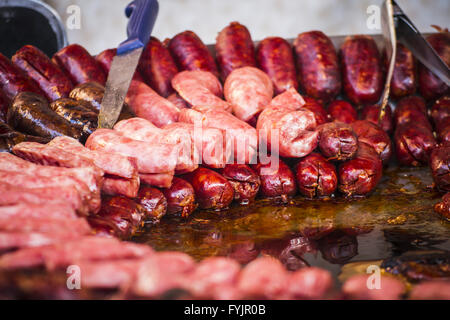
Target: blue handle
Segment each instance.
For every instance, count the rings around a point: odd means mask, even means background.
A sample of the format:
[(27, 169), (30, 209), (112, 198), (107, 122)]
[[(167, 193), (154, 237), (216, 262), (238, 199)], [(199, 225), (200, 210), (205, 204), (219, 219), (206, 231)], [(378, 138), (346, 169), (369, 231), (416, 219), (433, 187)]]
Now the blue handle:
[(117, 49), (117, 55), (121, 55), (129, 52), (135, 49), (146, 46), (148, 42), (157, 16), (159, 7), (157, 0), (134, 0), (126, 7), (125, 12), (126, 16), (130, 18), (127, 27), (127, 40), (121, 43)]

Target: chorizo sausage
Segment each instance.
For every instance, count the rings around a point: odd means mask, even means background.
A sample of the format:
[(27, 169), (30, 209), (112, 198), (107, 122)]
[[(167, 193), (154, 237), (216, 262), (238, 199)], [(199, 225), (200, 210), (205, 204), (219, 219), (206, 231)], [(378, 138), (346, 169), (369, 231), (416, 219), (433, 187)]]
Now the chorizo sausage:
[(278, 37), (268, 37), (260, 42), (256, 50), (256, 57), (259, 68), (265, 72), (272, 81), (274, 88), (274, 94), (277, 95), (291, 88), (298, 90), (299, 85), (297, 78), (295, 63), (292, 47), (285, 39)]
[(174, 93), (171, 83), (172, 78), (178, 73), (178, 69), (172, 56), (167, 48), (155, 37), (151, 37), (140, 58), (138, 68), (145, 80), (157, 93), (166, 98), (171, 94)]
[(0, 91), (0, 122), (6, 122), (6, 117), (8, 109), (9, 104), (5, 96), (1, 90)]
[(338, 188), (346, 197), (359, 196), (364, 196), (373, 191), (380, 180), (382, 175), (382, 163), (377, 153), (374, 148), (367, 144), (362, 142), (358, 142), (358, 150), (355, 158), (347, 161), (339, 165), (338, 172), (338, 177), (339, 183)]
[(392, 133), (394, 125), (393, 124), (393, 118), (392, 109), (388, 103), (385, 108), (385, 115), (381, 118), (381, 122), (379, 122), (379, 118), (380, 106), (378, 105), (368, 105), (363, 108), (361, 114), (361, 120), (367, 120), (375, 124), (380, 126), (383, 130), (389, 134)]
[(26, 45), (17, 51), (12, 58), (12, 62), (32, 79), (36, 82), (49, 101), (68, 97), (69, 93), (72, 88), (72, 84), (70, 79), (50, 60), (50, 58), (37, 48), (30, 45)]
[(442, 197), (442, 201), (436, 204), (435, 203), (434, 210), (445, 218), (449, 221), (450, 221), (450, 192), (448, 192)]
[(297, 185), (300, 193), (309, 198), (320, 197), (330, 197), (336, 190), (338, 181), (335, 166), (318, 153), (311, 153), (311, 154), (301, 159), (298, 163), (295, 168)]
[(440, 121), (439, 121), (436, 127), (436, 131), (438, 140), (440, 143), (450, 142), (450, 117), (447, 117)]
[(280, 159), (278, 159), (278, 164), (271, 162), (267, 164), (259, 163), (255, 165), (252, 165), (252, 169), (259, 175), (261, 183), (260, 188), (260, 192), (261, 196), (271, 198), (280, 198), (283, 202), (287, 202), (289, 197), (291, 197), (295, 195), (297, 191), (295, 176), (291, 169)]
[(95, 81), (103, 85), (106, 83), (106, 75), (100, 64), (89, 53), (85, 48), (77, 44), (72, 44), (63, 48), (54, 54), (52, 60), (55, 64), (59, 66), (64, 73), (70, 78), (73, 84), (77, 85), (86, 82)]
[(244, 67), (256, 67), (255, 51), (253, 42), (250, 34), (247, 28), (243, 25), (237, 22), (231, 22), (230, 24), (220, 31), (216, 39), (215, 50), (216, 48), (216, 57), (220, 70), (222, 80), (225, 81), (231, 72), (236, 69)]
[(127, 219), (131, 224), (133, 231), (137, 231), (141, 227), (143, 226), (144, 222), (145, 214), (145, 210), (136, 202), (129, 198), (122, 196), (107, 196), (102, 198), (102, 209), (99, 211), (105, 210), (111, 208), (117, 208), (124, 211), (128, 214), (125, 219)]
[(350, 125), (340, 122), (330, 122), (317, 127), (320, 134), (318, 146), (323, 156), (330, 160), (341, 161), (349, 160), (354, 157), (357, 151), (358, 140)]
[(436, 187), (439, 191), (446, 192), (450, 192), (450, 144), (445, 144), (447, 145), (442, 145), (433, 149), (430, 156), (430, 166), (434, 182)]
[(232, 186), (227, 179), (217, 172), (209, 169), (201, 167), (192, 172), (182, 176), (182, 178), (189, 182), (193, 187), (195, 191), (195, 195), (200, 208), (205, 209), (210, 209), (219, 210), (227, 208), (231, 203), (234, 197), (234, 191)]
[(379, 52), (376, 44), (372, 37), (367, 35), (348, 36), (340, 47), (340, 58), (342, 73), (343, 91), (352, 103), (356, 105), (368, 104), (377, 102), (382, 92), (383, 86), (383, 75)]
[(398, 102), (396, 107), (394, 116), (394, 120), (396, 127), (409, 123), (413, 123), (416, 125), (421, 125), (427, 128), (431, 131), (432, 127), (428, 119), (427, 112), (426, 104), (425, 100), (421, 97), (417, 96), (409, 96), (403, 98)]
[(96, 215), (91, 215), (86, 218), (91, 228), (94, 235), (102, 237), (116, 237), (125, 239), (129, 236), (130, 232), (129, 230), (120, 229), (113, 221), (107, 218)]
[(342, 100), (333, 100), (328, 106), (328, 116), (331, 121), (337, 121), (345, 123), (350, 124), (358, 119), (357, 111), (349, 102)]
[(157, 222), (166, 214), (167, 210), (167, 200), (162, 192), (156, 188), (145, 185), (141, 185), (136, 200), (142, 207), (145, 211), (145, 215), (144, 219), (146, 223), (147, 222), (153, 223)]
[(430, 114), (433, 121), (436, 133), (439, 141), (442, 142), (450, 142), (450, 96), (447, 95), (442, 97), (435, 102), (430, 110)]
[(215, 61), (208, 49), (198, 36), (193, 31), (185, 31), (178, 34), (169, 41), (168, 48), (180, 70), (200, 70), (212, 72), (217, 78), (219, 75)]
[(51, 109), (50, 108), (46, 99), (38, 94), (30, 92), (22, 92), (15, 97), (8, 112), (7, 116), (8, 124), (21, 132), (46, 138), (54, 138), (58, 136), (64, 135), (79, 139), (81, 138), (81, 134), (79, 130), (71, 126), (70, 122), (60, 116)]
[(341, 88), (341, 77), (337, 53), (330, 39), (323, 33), (319, 31), (310, 31), (298, 35), (294, 42), (294, 46), (297, 62), (297, 69), (299, 73), (299, 82), (301, 87), (307, 95), (319, 100), (325, 103), (330, 101), (336, 97), (340, 92)]
[(305, 108), (309, 110), (314, 113), (315, 118), (317, 126), (318, 125), (320, 125), (324, 123), (328, 122), (328, 116), (326, 111), (321, 103), (317, 100), (313, 98), (309, 97), (303, 97), (305, 103), (302, 108)]
[(436, 142), (432, 132), (430, 129), (415, 122), (400, 125), (396, 130), (394, 136), (394, 141), (397, 160), (401, 165), (412, 166), (418, 166), (427, 164), (429, 159), (430, 153), (436, 145)]
[(197, 207), (195, 197), (195, 193), (194, 189), (190, 183), (178, 177), (173, 177), (172, 184), (169, 188), (161, 189), (164, 195), (167, 200), (167, 215), (176, 216), (180, 215), (184, 218), (188, 218)]
[(39, 94), (42, 94), (42, 92), (34, 81), (30, 79), (16, 66), (7, 58), (2, 54), (0, 52), (0, 89), (4, 95), (7, 102), (11, 102), (18, 93), (23, 92), (31, 92)]
[[(95, 56), (95, 60), (100, 64), (103, 69), (106, 75), (110, 74), (109, 73), (110, 69), (114, 56), (116, 56), (117, 51), (116, 47), (112, 49), (107, 49), (103, 51)], [(144, 78), (141, 75), (138, 69), (137, 69), (134, 74), (133, 76), (133, 80), (136, 80), (144, 82)]]
[(229, 182), (232, 186), (234, 190), (234, 199), (241, 204), (247, 204), (254, 200), (259, 190), (261, 181), (259, 177), (248, 165), (242, 164), (227, 164), (224, 168), (219, 170), (219, 171)]
[[(417, 84), (417, 73), (416, 62), (414, 57), (412, 53), (407, 47), (400, 43), (397, 43), (397, 49), (394, 68), (390, 85), (390, 96), (394, 98), (394, 99), (398, 99), (404, 96), (411, 95), (416, 92)], [(387, 60), (385, 64), (387, 66)]]
[[(449, 93), (449, 87), (440, 79), (435, 75), (427, 68), (423, 65), (419, 63), (419, 90), (422, 96), (427, 100), (436, 99), (445, 94)], [(426, 39), (433, 48), (446, 64), (448, 66), (450, 66), (450, 34), (447, 30), (442, 32), (433, 34), (427, 37)]]
[(359, 141), (363, 142), (373, 147), (378, 154), (383, 164), (387, 164), (389, 160), (392, 155), (392, 143), (387, 133), (378, 126), (370, 121), (364, 120), (358, 120), (351, 124), (352, 128), (356, 135)]

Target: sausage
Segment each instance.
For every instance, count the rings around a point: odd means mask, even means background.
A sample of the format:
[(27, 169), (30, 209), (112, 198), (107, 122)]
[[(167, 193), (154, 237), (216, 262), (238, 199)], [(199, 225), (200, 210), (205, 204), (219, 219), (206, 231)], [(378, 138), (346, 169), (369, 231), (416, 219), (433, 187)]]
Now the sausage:
[(127, 214), (126, 218), (130, 222), (133, 232), (138, 230), (139, 228), (143, 226), (144, 222), (145, 214), (145, 210), (136, 202), (129, 198), (122, 196), (107, 196), (102, 198), (102, 206), (100, 211), (115, 208), (125, 211)]
[(434, 209), (434, 210), (445, 218), (449, 221), (450, 221), (450, 192), (448, 192), (442, 197), (442, 201), (439, 203), (435, 204)]
[(256, 56), (258, 67), (266, 73), (272, 81), (274, 88), (274, 94), (277, 95), (291, 88), (298, 90), (299, 85), (297, 78), (295, 63), (292, 47), (285, 39), (278, 37), (267, 37), (258, 44), (256, 51)]
[(256, 67), (255, 51), (253, 42), (250, 34), (247, 28), (243, 25), (237, 22), (231, 22), (229, 25), (220, 31), (216, 39), (215, 50), (216, 48), (216, 57), (220, 70), (221, 78), (224, 82), (231, 72), (236, 69), (244, 67)]
[(318, 125), (320, 125), (324, 123), (328, 122), (328, 115), (322, 104), (317, 100), (313, 98), (309, 97), (303, 97), (304, 101), (305, 99), (305, 105), (304, 103), (303, 108), (305, 108), (309, 110), (314, 113), (315, 118), (317, 126)]
[(437, 137), (439, 142), (443, 143), (448, 142), (450, 142), (450, 117), (446, 117), (437, 124), (436, 129)]
[(11, 128), (5, 123), (0, 123), (0, 152), (12, 152), (13, 147), (18, 144), (24, 142), (36, 142), (44, 144), (49, 142), (51, 139), (39, 137), (31, 135), (26, 135), (16, 131)]
[(168, 205), (167, 201), (165, 197), (161, 191), (153, 187), (145, 185), (141, 185), (136, 200), (141, 206), (144, 209), (145, 213), (144, 219), (146, 223), (149, 222), (153, 223), (157, 222), (166, 214)]
[(273, 87), (272, 82), (268, 76), (262, 71), (254, 67), (242, 67), (231, 72), (227, 78), (224, 85), (224, 95), (226, 99), (232, 106), (233, 114), (239, 119), (243, 121), (247, 121), (262, 111), (265, 107), (269, 105), (273, 96)]
[(26, 45), (17, 51), (12, 58), (12, 62), (32, 79), (36, 82), (49, 101), (68, 97), (69, 93), (73, 86), (71, 81), (50, 59), (50, 58), (37, 48), (30, 45)]
[(338, 182), (337, 179), (336, 169), (334, 165), (326, 160), (323, 156), (318, 153), (311, 153), (311, 154), (301, 159), (295, 167), (297, 185), (300, 193), (309, 198), (320, 197), (329, 197), (336, 191)]
[(356, 109), (349, 102), (342, 100), (333, 100), (328, 106), (328, 116), (331, 121), (339, 121), (348, 124), (350, 124), (358, 119), (358, 115)]
[(450, 191), (450, 144), (446, 144), (440, 146), (433, 149), (430, 156), (430, 166), (434, 182), (436, 187), (439, 191), (446, 192)]
[(117, 237), (125, 239), (129, 236), (130, 230), (122, 229), (110, 219), (96, 215), (92, 215), (87, 217), (87, 221), (91, 227), (92, 231), (95, 236), (108, 237)]
[(7, 100), (7, 99), (1, 90), (0, 91), (0, 122), (6, 122), (6, 117), (8, 109), (9, 103)]
[(106, 83), (106, 75), (100, 64), (89, 53), (85, 48), (77, 44), (72, 44), (63, 48), (54, 54), (52, 60), (55, 64), (59, 66), (64, 73), (70, 78), (73, 84), (77, 85), (86, 82), (95, 81), (103, 85)]
[(337, 53), (330, 39), (323, 33), (319, 31), (310, 31), (298, 35), (294, 42), (294, 47), (296, 56), (299, 81), (301, 87), (307, 95), (326, 103), (334, 99), (340, 93), (341, 87), (341, 77)]
[(423, 126), (427, 128), (431, 131), (432, 127), (428, 119), (427, 112), (426, 104), (425, 100), (421, 97), (417, 96), (410, 96), (402, 98), (398, 103), (396, 107), (394, 116), (394, 120), (396, 127), (409, 123), (414, 123), (415, 125), (419, 125)]
[(132, 220), (130, 212), (121, 208), (108, 206), (102, 206), (101, 210), (96, 214), (100, 217), (103, 218), (113, 224), (119, 231), (120, 238), (127, 239), (136, 231), (131, 221)]
[(231, 203), (234, 197), (234, 191), (232, 186), (227, 179), (217, 172), (209, 169), (201, 167), (192, 172), (182, 176), (182, 178), (189, 182), (193, 187), (195, 191), (195, 195), (200, 208), (205, 209), (221, 210), (227, 208)]
[(21, 132), (46, 138), (54, 138), (58, 136), (65, 135), (78, 139), (82, 136), (79, 130), (71, 126), (70, 122), (51, 110), (46, 99), (38, 94), (30, 92), (22, 92), (15, 97), (8, 112), (7, 117), (8, 124)]
[(389, 104), (387, 104), (385, 110), (385, 115), (381, 118), (381, 122), (379, 122), (379, 118), (380, 106), (378, 105), (368, 105), (363, 108), (361, 114), (361, 120), (367, 120), (375, 124), (380, 126), (383, 130), (389, 134), (393, 132), (393, 117), (392, 110)]
[[(116, 47), (111, 49), (107, 49), (103, 51), (95, 56), (95, 60), (99, 63), (104, 71), (105, 75), (109, 74), (110, 69), (114, 56), (116, 56), (117, 51)], [(133, 80), (136, 80), (144, 82), (144, 79), (140, 73), (138, 69), (137, 69), (134, 74), (133, 76)]]
[[(418, 79), (417, 78), (417, 71), (416, 62), (414, 57), (411, 51), (405, 46), (401, 43), (398, 42), (394, 68), (390, 85), (390, 96), (395, 99), (414, 94), (416, 91)], [(386, 57), (386, 61), (385, 65), (387, 66), (387, 55)]]
[(252, 165), (252, 169), (259, 175), (261, 183), (259, 194), (264, 197), (273, 198), (280, 198), (283, 202), (287, 202), (288, 198), (294, 196), (297, 191), (296, 181), (295, 176), (291, 169), (280, 159), (277, 159), (279, 163), (271, 163), (265, 164), (259, 163), (255, 165)]
[(229, 182), (232, 186), (234, 190), (234, 199), (241, 204), (247, 204), (254, 200), (259, 190), (261, 181), (259, 177), (248, 165), (242, 164), (227, 164), (224, 168), (219, 170), (219, 171)]
[(320, 134), (318, 146), (323, 156), (330, 160), (341, 161), (345, 161), (354, 157), (357, 151), (358, 140), (350, 125), (340, 122), (329, 122), (331, 123), (326, 123), (318, 127)]
[(430, 111), (431, 119), (432, 117), (434, 125), (437, 135), (438, 141), (443, 142), (450, 142), (450, 96), (447, 95), (442, 97), (435, 102), (432, 107)]
[(31, 92), (39, 94), (42, 94), (42, 92), (34, 81), (30, 79), (16, 66), (7, 58), (2, 54), (0, 52), (0, 90), (4, 95), (8, 103), (12, 101), (17, 94), (21, 92)]
[[(422, 96), (427, 100), (431, 100), (436, 99), (445, 94), (449, 94), (449, 88), (446, 84), (423, 65), (419, 63), (419, 76), (418, 80), (419, 86), (419, 90)], [(446, 64), (448, 66), (450, 66), (450, 34), (447, 30), (442, 32), (433, 34), (427, 37), (426, 39), (433, 48)]]
[(359, 141), (367, 144), (373, 147), (378, 154), (383, 164), (387, 164), (392, 155), (392, 143), (387, 133), (375, 124), (367, 120), (358, 120), (351, 124), (351, 126), (357, 137)]
[(168, 48), (180, 70), (200, 70), (212, 72), (217, 78), (219, 75), (215, 60), (205, 45), (195, 33), (191, 31), (185, 31), (178, 34), (169, 41)]
[(68, 121), (75, 127), (81, 130), (86, 137), (90, 135), (97, 127), (98, 114), (90, 110), (89, 106), (87, 106), (85, 102), (81, 101), (77, 101), (73, 99), (67, 98), (62, 98), (52, 102), (50, 105), (50, 108), (59, 115), (64, 118)]
[(195, 193), (194, 189), (190, 183), (178, 177), (174, 177), (172, 181), (172, 185), (168, 188), (161, 189), (162, 192), (167, 200), (167, 215), (174, 216), (180, 216), (184, 218), (188, 218), (197, 207), (195, 197)]
[(369, 145), (363, 142), (358, 142), (358, 150), (355, 158), (347, 161), (339, 165), (338, 170), (338, 178), (339, 182), (338, 187), (339, 191), (347, 197), (360, 196), (364, 196), (373, 191), (380, 180), (382, 175), (382, 163), (377, 152)]
[(346, 38), (340, 49), (340, 58), (342, 73), (343, 91), (352, 103), (356, 105), (376, 103), (381, 95), (383, 89), (384, 81), (379, 52), (376, 44), (372, 37), (368, 35), (355, 35)]
[(166, 98), (171, 94), (175, 92), (174, 91), (171, 85), (171, 79), (178, 73), (178, 69), (172, 56), (167, 48), (155, 37), (151, 37), (140, 58), (138, 69), (143, 76), (146, 82), (160, 95)]
[(416, 166), (427, 165), (431, 151), (436, 146), (436, 142), (432, 132), (426, 127), (412, 122), (400, 126), (395, 130), (394, 139), (395, 149), (398, 162), (402, 165), (411, 166)]

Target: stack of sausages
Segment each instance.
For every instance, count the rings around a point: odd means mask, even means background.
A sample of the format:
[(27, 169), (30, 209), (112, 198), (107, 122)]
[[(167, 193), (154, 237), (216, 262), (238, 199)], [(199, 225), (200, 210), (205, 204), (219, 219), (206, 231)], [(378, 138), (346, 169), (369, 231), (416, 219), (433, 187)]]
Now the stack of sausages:
[[(219, 210), (227, 208), (233, 200), (243, 204), (251, 202), (257, 195), (280, 199), (285, 202), (299, 192), (307, 197), (331, 197), (338, 191), (348, 197), (365, 196), (374, 190), (380, 180), (383, 168), (394, 153), (401, 165), (427, 165), (430, 161), (437, 188), (447, 191), (449, 174), (440, 163), (448, 163), (448, 152), (436, 150), (437, 142), (443, 149), (449, 132), (448, 87), (416, 61), (408, 49), (399, 44), (391, 87), (391, 102), (380, 122), (378, 101), (382, 92), (386, 62), (372, 37), (366, 35), (348, 36), (337, 51), (329, 38), (319, 30), (301, 33), (292, 44), (278, 36), (264, 39), (255, 46), (248, 28), (237, 22), (233, 22), (218, 33), (214, 55), (193, 31), (182, 32), (163, 42), (152, 37), (143, 53), (127, 94), (120, 120), (112, 130), (95, 128), (107, 74), (116, 50), (108, 49), (93, 57), (80, 45), (72, 44), (60, 50), (51, 59), (33, 46), (24, 46), (10, 60), (0, 55), (0, 119), (7, 122), (8, 135), (0, 134), (2, 150), (14, 152), (25, 159), (40, 163), (49, 156), (53, 165), (63, 166), (55, 153), (50, 151), (65, 136), (72, 137), (69, 146), (80, 149), (72, 141), (78, 140), (86, 144), (82, 154), (92, 160), (94, 154), (111, 154), (112, 158), (128, 159), (134, 167), (134, 173), (114, 169), (123, 159), (97, 165), (104, 171), (104, 182), (100, 189), (106, 195), (136, 198), (143, 186), (160, 189), (164, 195), (168, 212), (186, 217), (196, 208)], [(450, 38), (447, 31), (431, 35), (428, 40), (445, 61), (449, 63)], [(13, 145), (23, 141), (31, 143), (31, 151), (21, 152), (26, 144)], [(433, 123), (429, 121), (427, 103), (432, 103), (431, 115)], [(47, 143), (45, 148), (36, 147), (35, 141)], [(268, 151), (266, 157), (261, 156), (261, 148)], [(390, 138), (395, 126), (394, 145)], [(417, 86), (423, 98), (415, 95)]]

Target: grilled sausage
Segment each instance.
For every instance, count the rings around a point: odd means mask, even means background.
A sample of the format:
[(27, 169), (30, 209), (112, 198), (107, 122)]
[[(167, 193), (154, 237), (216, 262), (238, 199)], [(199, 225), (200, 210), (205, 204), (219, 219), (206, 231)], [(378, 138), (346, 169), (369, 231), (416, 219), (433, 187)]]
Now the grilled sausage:
[(256, 56), (258, 67), (262, 70), (269, 76), (273, 83), (275, 96), (291, 88), (298, 90), (298, 83), (294, 58), (293, 51), (290, 44), (285, 39), (278, 37), (268, 37), (260, 42), (256, 50)]
[[(417, 73), (416, 62), (414, 57), (411, 51), (401, 43), (397, 43), (397, 50), (396, 54), (395, 63), (390, 86), (390, 96), (395, 99), (398, 99), (404, 96), (411, 95), (416, 92), (417, 84)], [(385, 64), (387, 66), (387, 58)]]
[(147, 83), (159, 94), (164, 97), (167, 97), (174, 92), (171, 83), (172, 78), (178, 73), (178, 69), (173, 58), (168, 50), (157, 38), (151, 37), (140, 58), (138, 68)]
[(145, 210), (136, 202), (129, 198), (122, 196), (107, 196), (102, 198), (102, 208), (100, 212), (103, 210), (108, 211), (113, 208), (116, 208), (121, 210), (127, 212), (127, 215), (123, 217), (130, 222), (133, 232), (137, 231), (141, 227), (143, 226), (145, 217)]
[(394, 141), (396, 154), (398, 162), (402, 165), (411, 166), (427, 165), (431, 151), (436, 145), (435, 139), (430, 129), (417, 123), (412, 122), (410, 123), (404, 124), (397, 128), (394, 135)]
[(46, 138), (52, 138), (63, 135), (69, 136), (78, 139), (82, 136), (79, 130), (71, 126), (70, 122), (65, 119), (50, 109), (47, 100), (43, 97), (37, 94), (29, 92), (22, 92), (15, 97), (8, 112), (7, 118), (8, 122), (13, 128), (25, 133)]
[(299, 74), (299, 82), (302, 89), (308, 95), (325, 103), (334, 99), (339, 93), (341, 89), (341, 77), (339, 67), (338, 57), (335, 49), (330, 39), (323, 33), (319, 31), (310, 31), (298, 35), (294, 42), (294, 47), (296, 55), (297, 67)]
[(375, 42), (371, 36), (365, 35), (348, 36), (340, 47), (340, 59), (342, 71), (342, 79), (344, 92), (351, 102), (356, 105), (368, 104), (377, 102), (381, 94), (383, 87), (383, 75), (379, 52)]
[[(445, 94), (449, 93), (449, 88), (446, 84), (423, 65), (419, 63), (419, 90), (421, 94), (425, 99), (429, 100), (436, 99)], [(450, 67), (450, 34), (447, 30), (439, 33), (433, 34), (427, 37), (426, 39), (446, 64)]]
[(425, 100), (421, 97), (417, 96), (410, 96), (402, 98), (398, 103), (396, 107), (394, 116), (394, 120), (396, 127), (409, 123), (414, 123), (415, 125), (419, 125), (423, 126), (427, 128), (431, 131), (432, 127), (428, 119), (427, 112), (426, 104)]
[(7, 99), (1, 90), (0, 91), (0, 122), (6, 122), (6, 117), (9, 105), (9, 103), (7, 100)]
[(450, 192), (450, 144), (445, 144), (447, 145), (442, 145), (433, 149), (430, 156), (430, 166), (434, 182), (437, 189), (442, 192)]
[(295, 195), (297, 191), (295, 176), (291, 169), (280, 159), (278, 159), (278, 166), (274, 163), (263, 164), (259, 163), (255, 165), (252, 165), (252, 169), (259, 175), (261, 181), (260, 192), (261, 196), (271, 198), (280, 198), (283, 202), (287, 202), (289, 197), (291, 197)]
[(72, 82), (50, 59), (50, 58), (37, 48), (30, 45), (26, 45), (17, 51), (12, 58), (12, 62), (32, 79), (36, 82), (49, 101), (68, 97), (69, 93), (72, 88)]
[(232, 186), (234, 190), (234, 199), (241, 204), (247, 204), (254, 200), (259, 190), (261, 181), (259, 177), (248, 165), (242, 164), (227, 164), (224, 168), (219, 170), (219, 171), (229, 182)]
[[(95, 56), (95, 60), (100, 64), (106, 75), (110, 74), (109, 73), (110, 69), (114, 56), (116, 56), (117, 51), (116, 47), (111, 49), (107, 49), (103, 51)], [(139, 70), (136, 70), (133, 76), (133, 80), (136, 80), (144, 82), (144, 78), (140, 74)]]
[(85, 82), (94, 81), (104, 85), (106, 81), (106, 75), (100, 64), (89, 53), (85, 48), (77, 44), (72, 44), (63, 48), (54, 54), (52, 61), (61, 68), (61, 69), (71, 80), (73, 84), (77, 85)]
[(54, 101), (50, 104), (50, 108), (59, 115), (64, 118), (68, 121), (75, 127), (81, 130), (81, 131), (86, 137), (90, 135), (97, 127), (97, 121), (98, 117), (97, 113), (91, 111), (89, 106), (87, 106), (85, 102), (72, 99), (68, 98), (63, 98)]
[(309, 198), (320, 197), (329, 197), (336, 191), (338, 182), (337, 179), (336, 169), (334, 165), (326, 160), (323, 156), (318, 153), (311, 153), (311, 154), (301, 159), (296, 166), (294, 170), (296, 173), (296, 180), (300, 193)]
[(450, 142), (450, 117), (447, 117), (442, 120), (436, 125), (436, 130), (438, 141), (441, 143)]
[(8, 103), (12, 101), (17, 94), (21, 92), (33, 92), (38, 94), (42, 94), (42, 92), (34, 81), (30, 79), (16, 66), (7, 58), (2, 54), (0, 52), (0, 90), (4, 95)]
[(359, 141), (367, 144), (373, 147), (378, 154), (383, 164), (387, 164), (393, 152), (392, 147), (392, 143), (387, 133), (378, 126), (370, 121), (364, 120), (358, 120), (351, 124), (352, 128), (356, 135)]
[(169, 188), (161, 189), (164, 195), (167, 200), (167, 215), (174, 216), (180, 216), (184, 218), (188, 218), (197, 207), (195, 197), (195, 193), (194, 189), (190, 183), (178, 177), (173, 177), (172, 184)]
[(209, 71), (219, 78), (217, 67), (214, 59), (208, 49), (198, 36), (193, 31), (185, 31), (178, 34), (169, 41), (168, 48), (174, 58), (177, 65), (180, 70), (198, 70)]
[(234, 70), (239, 68), (248, 66), (252, 67), (256, 67), (255, 50), (251, 36), (247, 28), (243, 25), (237, 22), (231, 22), (230, 24), (220, 31), (216, 39), (215, 50), (216, 48), (216, 57), (220, 70), (222, 80), (225, 81), (228, 75)]
[(349, 160), (354, 157), (357, 151), (357, 147), (358, 143), (357, 138), (350, 125), (340, 122), (329, 122), (331, 123), (326, 123), (318, 127), (320, 134), (318, 147), (324, 157), (330, 160), (341, 161)]
[(192, 172), (182, 176), (182, 178), (189, 182), (193, 187), (195, 191), (195, 195), (200, 208), (205, 209), (210, 209), (219, 210), (227, 208), (234, 198), (234, 191), (232, 186), (227, 179), (217, 172), (209, 169), (201, 167)]
[(379, 122), (379, 118), (380, 106), (378, 105), (369, 105), (365, 106), (362, 110), (361, 117), (362, 120), (367, 120), (375, 124), (380, 126), (383, 130), (389, 134), (393, 132), (393, 119), (392, 110), (389, 104), (387, 104), (385, 110), (385, 115), (381, 118), (381, 122)]
[(443, 197), (441, 202), (436, 204), (435, 203), (434, 210), (445, 218), (450, 221), (450, 192), (447, 192)]
[(438, 141), (443, 142), (450, 142), (450, 96), (447, 95), (442, 97), (435, 102), (432, 107), (430, 112), (438, 139)]
[(91, 228), (94, 235), (102, 237), (116, 237), (120, 238), (125, 239), (129, 237), (130, 231), (126, 229), (121, 228), (115, 223), (110, 219), (96, 215), (87, 216), (87, 220)]
[(358, 119), (357, 111), (349, 102), (342, 100), (333, 100), (328, 106), (328, 116), (331, 121), (339, 121), (348, 124), (350, 124)]
[(154, 223), (159, 221), (167, 212), (167, 201), (162, 192), (156, 188), (145, 185), (141, 185), (138, 194), (136, 201), (142, 206), (146, 213), (144, 220), (148, 222)]
[(339, 182), (338, 189), (347, 197), (360, 196), (364, 196), (373, 191), (380, 180), (382, 175), (382, 163), (377, 153), (374, 148), (367, 144), (362, 142), (358, 142), (358, 150), (355, 158), (347, 161), (339, 165), (338, 172), (338, 178)]
[(328, 117), (327, 112), (319, 101), (313, 98), (309, 97), (303, 97), (305, 103), (302, 108), (305, 108), (309, 110), (314, 113), (315, 118), (317, 126), (318, 125), (320, 125), (324, 123), (328, 122)]

